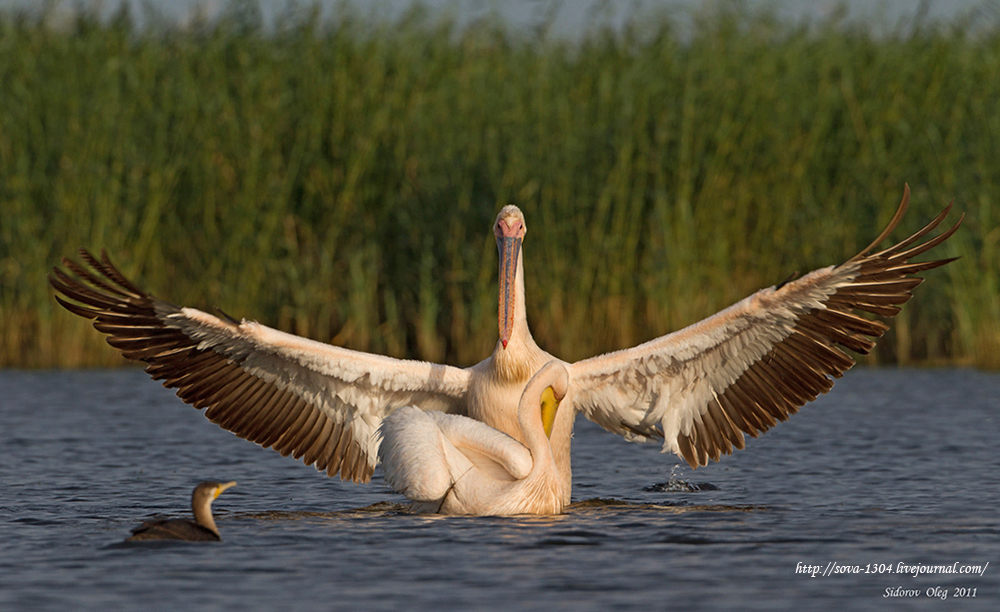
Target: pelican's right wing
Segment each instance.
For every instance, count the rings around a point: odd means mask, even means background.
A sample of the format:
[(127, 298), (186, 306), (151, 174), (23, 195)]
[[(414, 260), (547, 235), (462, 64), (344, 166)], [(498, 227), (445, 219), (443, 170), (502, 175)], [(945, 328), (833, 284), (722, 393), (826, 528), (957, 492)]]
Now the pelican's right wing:
[(952, 228), (925, 242), (913, 245), (942, 222), (952, 205), (921, 230), (887, 250), (869, 254), (898, 223), (907, 207), (909, 188), (888, 228), (864, 251), (840, 265), (816, 270), (797, 280), (762, 290), (699, 323), (633, 348), (577, 362), (570, 366), (573, 407), (607, 429), (633, 439), (664, 438), (664, 451), (672, 451), (696, 468), (744, 446), (744, 434), (755, 436), (797, 412), (798, 408), (827, 390), (855, 362), (836, 345), (866, 354), (888, 327), (884, 322), (860, 316), (856, 310), (891, 318), (923, 279), (911, 275), (947, 264), (951, 259), (913, 263), (909, 260), (942, 243), (958, 229), (961, 219)]
[(147, 362), (146, 371), (169, 388), (176, 388), (178, 397), (204, 411), (209, 420), (245, 439), (294, 457), (345, 480), (368, 482), (376, 464), (378, 439), (373, 435), (386, 414), (403, 405), (463, 414), (470, 373), (454, 367), (368, 354), (302, 338), (249, 321), (225, 320), (192, 308), (182, 308), (156, 298), (131, 283), (113, 266), (104, 252), (100, 261), (83, 249), (79, 252), (91, 270), (65, 257), (62, 261), (68, 272), (56, 267), (49, 278), (60, 304), (79, 316), (93, 320), (95, 328), (108, 335), (107, 341), (129, 359)]

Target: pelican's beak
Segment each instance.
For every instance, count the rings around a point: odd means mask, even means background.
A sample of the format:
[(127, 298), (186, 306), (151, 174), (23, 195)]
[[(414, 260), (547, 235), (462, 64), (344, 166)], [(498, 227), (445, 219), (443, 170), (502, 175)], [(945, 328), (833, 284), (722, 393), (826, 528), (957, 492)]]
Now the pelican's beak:
[(556, 396), (552, 386), (545, 388), (541, 396), (541, 417), (544, 430), (547, 437), (550, 438), (560, 400)]
[(517, 236), (497, 236), (497, 242), (499, 253), (499, 298), (498, 319), (500, 340), (505, 350), (511, 336), (514, 318), (515, 296), (515, 279), (522, 238)]
[(235, 486), (237, 484), (234, 480), (229, 482), (220, 484), (216, 489), (214, 494), (213, 499), (217, 498), (221, 493), (230, 488)]

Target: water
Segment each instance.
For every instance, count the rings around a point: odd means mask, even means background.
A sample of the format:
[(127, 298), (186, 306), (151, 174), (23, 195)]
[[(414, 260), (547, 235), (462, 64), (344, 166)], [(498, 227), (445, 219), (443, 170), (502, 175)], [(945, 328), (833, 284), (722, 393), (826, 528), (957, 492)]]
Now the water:
[[(137, 370), (67, 372), (0, 372), (0, 610), (276, 610), (526, 609), (549, 610), (774, 609), (866, 610), (886, 605), (892, 608), (996, 610), (1000, 593), (1000, 461), (997, 457), (999, 374), (960, 370), (861, 370), (851, 372), (831, 393), (721, 463), (693, 471), (651, 445), (629, 444), (580, 418), (574, 443), (574, 504), (567, 515), (547, 518), (420, 517), (400, 513), (401, 498), (383, 487), (379, 473), (371, 485), (345, 484), (225, 433)], [(210, 479), (239, 481), (213, 505), (224, 542), (217, 544), (167, 543), (121, 546), (131, 527), (155, 514), (185, 516), (193, 485)], [(952, 565), (988, 565), (983, 575), (899, 575), (899, 564)], [(875, 570), (888, 564), (895, 572), (810, 577), (796, 571), (798, 563), (825, 567), (831, 562)], [(883, 596), (896, 586), (920, 592), (916, 598)], [(976, 596), (954, 603), (956, 588), (976, 589)], [(947, 603), (926, 595), (938, 586), (947, 591)]]

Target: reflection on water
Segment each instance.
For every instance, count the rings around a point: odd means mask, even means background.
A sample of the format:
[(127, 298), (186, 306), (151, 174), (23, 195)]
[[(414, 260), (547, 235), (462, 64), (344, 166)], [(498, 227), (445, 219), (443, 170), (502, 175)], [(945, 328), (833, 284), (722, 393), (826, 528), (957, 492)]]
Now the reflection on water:
[[(660, 512), (679, 514), (687, 512), (744, 512), (763, 511), (768, 508), (761, 506), (708, 504), (692, 504), (681, 502), (674, 504), (633, 503), (614, 499), (594, 498), (573, 503), (565, 509), (565, 517), (584, 516), (599, 518), (602, 513), (637, 511)], [(276, 511), (242, 513), (238, 512), (216, 513), (216, 518), (224, 517), (235, 520), (268, 520), (279, 521), (324, 518), (330, 519), (369, 516), (389, 517), (401, 515), (411, 515), (409, 503), (379, 502), (366, 507), (332, 512)], [(511, 518), (522, 519), (534, 519), (541, 518), (531, 515), (523, 515)], [(416, 515), (432, 519), (446, 518), (438, 515)], [(552, 517), (540, 517), (547, 520)]]
[[(786, 606), (863, 611), (881, 605), (886, 588), (972, 587), (979, 596), (961, 601), (962, 610), (994, 609), (1000, 592), (995, 571), (982, 576), (903, 576), (881, 573), (812, 578), (796, 573), (796, 563), (987, 563), (998, 566), (1000, 473), (995, 454), (1000, 376), (970, 371), (853, 371), (829, 394), (722, 462), (692, 472), (656, 446), (631, 445), (579, 419), (573, 449), (574, 503), (558, 517), (441, 517), (409, 514), (404, 499), (383, 486), (379, 472), (370, 486), (342, 483), (224, 432), (136, 370), (84, 372), (0, 372), (0, 610), (131, 609), (171, 610), (376, 609), (488, 610), (503, 607), (538, 610), (662, 609), (682, 601), (685, 609), (773, 609), (777, 598)], [(132, 527), (153, 516), (187, 517), (190, 490), (204, 479), (240, 482), (213, 505), (223, 542), (118, 546)]]

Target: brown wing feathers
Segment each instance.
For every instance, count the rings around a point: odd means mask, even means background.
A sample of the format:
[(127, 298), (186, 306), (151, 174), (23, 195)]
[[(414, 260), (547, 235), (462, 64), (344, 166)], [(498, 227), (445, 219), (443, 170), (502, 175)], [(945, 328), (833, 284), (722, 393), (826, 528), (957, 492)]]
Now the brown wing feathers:
[[(179, 329), (165, 325), (163, 313), (181, 312), (179, 308), (149, 295), (126, 279), (103, 252), (100, 260), (81, 248), (80, 255), (89, 269), (65, 257), (62, 262), (68, 272), (56, 267), (48, 279), (57, 292), (56, 300), (70, 312), (94, 321), (94, 327), (107, 335), (107, 341), (127, 358), (147, 362), (146, 371), (156, 380), (163, 380), (164, 386), (175, 389), (182, 400), (204, 411), (208, 419), (241, 437), (299, 459), (332, 476), (339, 473), (342, 479), (363, 482), (370, 480), (372, 468), (359, 443), (355, 440), (350, 426), (336, 422), (288, 388), (283, 389), (243, 370), (238, 361), (209, 349), (198, 349), (198, 343)], [(227, 316), (224, 324), (235, 326), (236, 322)]]
[[(910, 275), (929, 270), (951, 262), (954, 258), (915, 263), (909, 261), (947, 240), (958, 228), (963, 219), (938, 236), (917, 245), (919, 240), (936, 228), (950, 212), (951, 204), (921, 230), (890, 248), (869, 254), (899, 223), (908, 205), (910, 189), (906, 186), (901, 204), (891, 222), (875, 241), (860, 253), (843, 264), (839, 269), (856, 268), (853, 278), (824, 300), (825, 309), (815, 309), (797, 318), (790, 334), (754, 363), (723, 392), (715, 394), (689, 432), (678, 434), (678, 445), (685, 460), (694, 468), (744, 447), (744, 432), (754, 437), (796, 412), (798, 408), (830, 389), (834, 383), (855, 361), (841, 350), (841, 346), (866, 355), (889, 327), (884, 322), (860, 316), (856, 310), (883, 317), (893, 317), (911, 297), (912, 290), (924, 280)], [(792, 292), (798, 288), (795, 281), (778, 290)]]

